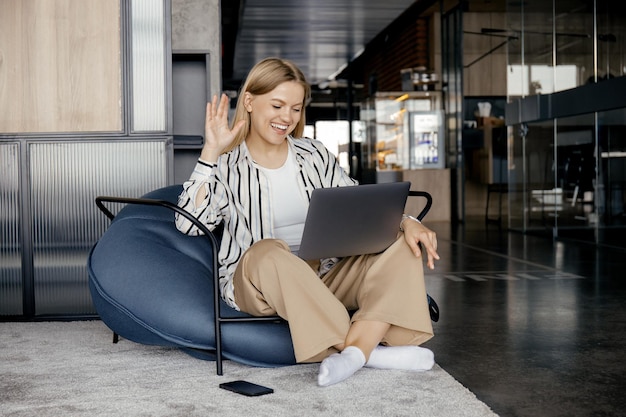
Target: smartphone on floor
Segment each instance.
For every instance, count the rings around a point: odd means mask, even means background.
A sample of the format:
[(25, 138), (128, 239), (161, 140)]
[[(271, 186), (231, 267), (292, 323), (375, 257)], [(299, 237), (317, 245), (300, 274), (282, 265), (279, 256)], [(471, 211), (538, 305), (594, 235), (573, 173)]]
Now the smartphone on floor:
[(272, 393), (275, 391), (271, 388), (267, 387), (242, 380), (237, 380), (229, 382), (220, 384), (219, 387), (233, 392), (248, 396), (258, 396)]

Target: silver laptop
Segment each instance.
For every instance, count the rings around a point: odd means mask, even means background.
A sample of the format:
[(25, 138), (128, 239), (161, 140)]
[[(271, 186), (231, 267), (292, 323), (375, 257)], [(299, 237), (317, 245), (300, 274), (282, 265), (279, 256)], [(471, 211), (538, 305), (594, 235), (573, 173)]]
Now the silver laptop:
[(301, 244), (297, 255), (306, 260), (349, 256), (382, 252), (395, 241), (408, 195), (410, 182), (387, 183), (315, 189), (312, 194), (304, 228)]

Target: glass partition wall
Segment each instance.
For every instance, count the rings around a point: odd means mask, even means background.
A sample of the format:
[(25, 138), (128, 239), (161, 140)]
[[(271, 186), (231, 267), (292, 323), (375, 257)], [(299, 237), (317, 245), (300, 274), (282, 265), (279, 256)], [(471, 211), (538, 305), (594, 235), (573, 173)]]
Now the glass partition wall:
[(509, 227), (523, 232), (544, 234), (556, 237), (589, 241), (597, 244), (626, 247), (626, 242), (622, 237), (626, 225), (624, 191), (626, 180), (626, 16), (618, 2), (607, 0), (530, 0), (523, 2), (508, 3), (505, 35), (509, 36), (508, 51), (506, 120), (508, 127)]

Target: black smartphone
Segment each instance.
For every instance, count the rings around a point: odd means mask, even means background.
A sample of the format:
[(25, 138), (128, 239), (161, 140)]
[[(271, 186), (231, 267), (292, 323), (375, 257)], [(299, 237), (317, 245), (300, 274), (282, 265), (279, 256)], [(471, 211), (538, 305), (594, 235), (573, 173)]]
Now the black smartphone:
[(272, 393), (275, 391), (271, 388), (249, 382), (242, 380), (237, 380), (229, 382), (220, 384), (219, 387), (233, 392), (248, 396), (258, 396)]

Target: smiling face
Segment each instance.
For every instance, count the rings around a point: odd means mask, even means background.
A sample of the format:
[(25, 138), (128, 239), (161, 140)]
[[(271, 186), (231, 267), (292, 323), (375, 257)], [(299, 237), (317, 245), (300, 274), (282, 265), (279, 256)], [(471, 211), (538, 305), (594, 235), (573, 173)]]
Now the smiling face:
[(265, 147), (279, 146), (283, 144), (288, 134), (292, 133), (300, 120), (304, 106), (305, 91), (301, 84), (294, 81), (285, 81), (266, 94), (256, 95), (246, 92), (244, 97), (245, 107), (251, 117), (250, 131), (246, 139), (247, 143)]

